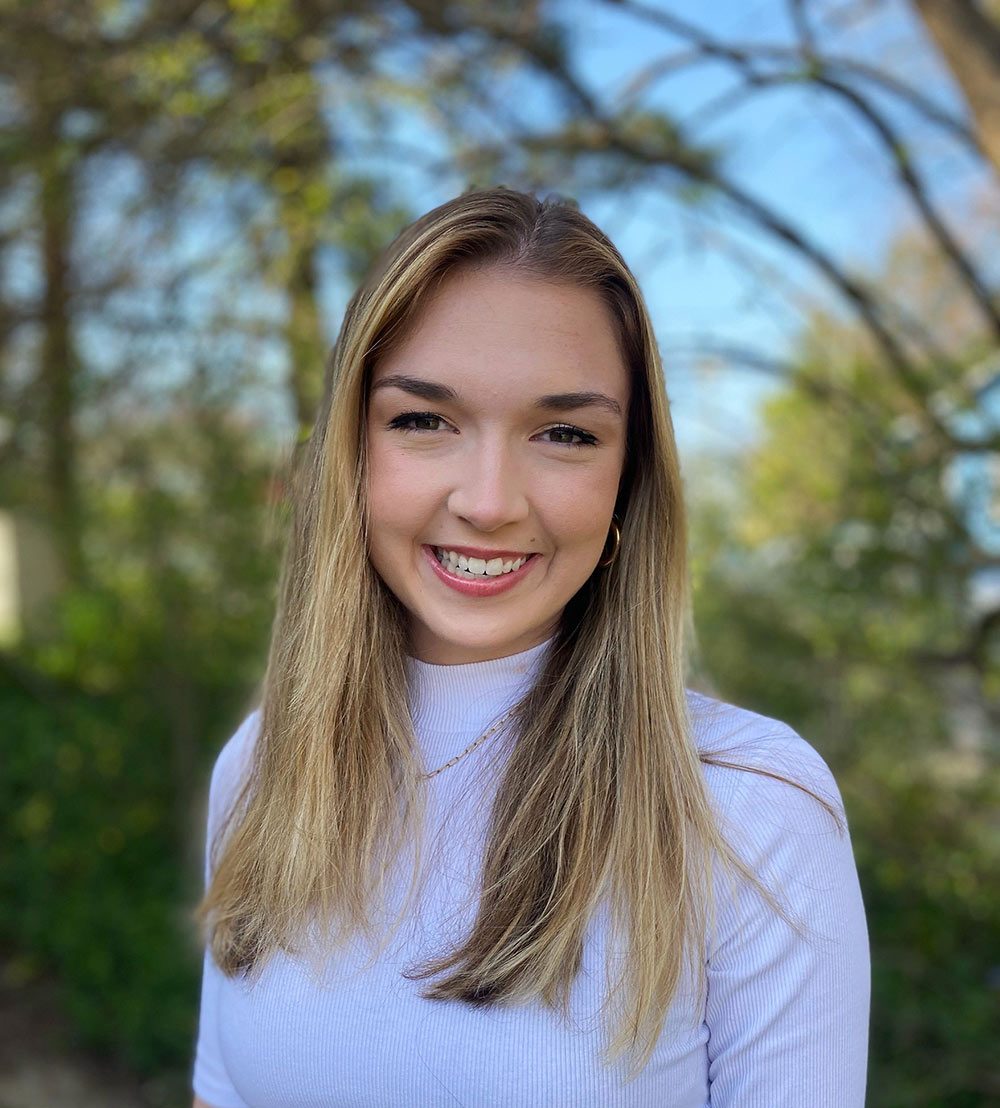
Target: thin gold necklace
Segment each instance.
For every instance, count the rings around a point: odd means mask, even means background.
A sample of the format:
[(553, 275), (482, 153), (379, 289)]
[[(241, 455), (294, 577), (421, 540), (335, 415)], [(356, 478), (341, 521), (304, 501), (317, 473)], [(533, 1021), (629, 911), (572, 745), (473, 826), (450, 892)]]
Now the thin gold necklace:
[(513, 708), (497, 721), (483, 734), (461, 752), (433, 772), (421, 774), (422, 779), (430, 779), (454, 765), (502, 727), (513, 713)]

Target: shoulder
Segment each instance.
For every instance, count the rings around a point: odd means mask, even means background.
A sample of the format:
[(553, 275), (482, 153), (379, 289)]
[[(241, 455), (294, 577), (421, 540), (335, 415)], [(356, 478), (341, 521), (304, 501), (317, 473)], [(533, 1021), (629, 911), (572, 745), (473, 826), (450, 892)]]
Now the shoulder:
[[(689, 694), (691, 727), (720, 831), (731, 849), (787, 911), (813, 934), (836, 935), (838, 927), (850, 930), (849, 948), (857, 952), (866, 949), (864, 912), (847, 819), (838, 786), (825, 760), (808, 742), (783, 722), (696, 694)], [(776, 925), (758, 891), (737, 880), (736, 885), (716, 886), (731, 923), (755, 919), (765, 930)], [(727, 866), (717, 872), (720, 880), (733, 877)]]
[[(705, 1010), (712, 1103), (748, 1105), (862, 1105), (864, 1097), (870, 979), (867, 927), (858, 875), (837, 786), (823, 757), (785, 723), (696, 693), (687, 694), (691, 727), (721, 831), (736, 859), (713, 859), (710, 910), (706, 931), (707, 992)], [(729, 863), (738, 859), (745, 872)]]
[(206, 888), (211, 877), (221, 844), (218, 840), (218, 834), (239, 794), (241, 788), (251, 769), (253, 749), (260, 729), (260, 710), (255, 710), (248, 715), (224, 745), (216, 758), (211, 775), (208, 802), (204, 868)]
[(833, 831), (844, 823), (842, 798), (832, 773), (824, 758), (794, 729), (780, 721), (690, 690), (687, 695), (692, 740), (702, 760), (704, 777), (719, 815), (745, 828), (750, 823), (762, 830)]
[(253, 751), (259, 732), (261, 714), (259, 709), (250, 713), (226, 742), (217, 756), (211, 774), (208, 800), (207, 843), (210, 848), (217, 833), (237, 799), (240, 791), (251, 770)]
[(213, 807), (218, 806), (231, 793), (239, 787), (250, 768), (254, 746), (259, 733), (261, 716), (260, 710), (256, 709), (247, 716), (223, 746), (214, 763), (211, 776), (211, 795)]

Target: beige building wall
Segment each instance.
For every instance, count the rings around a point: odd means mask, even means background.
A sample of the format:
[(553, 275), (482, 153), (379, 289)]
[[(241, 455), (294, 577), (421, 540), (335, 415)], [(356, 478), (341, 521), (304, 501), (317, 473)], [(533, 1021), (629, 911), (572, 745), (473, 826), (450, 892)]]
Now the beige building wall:
[(54, 545), (45, 528), (31, 518), (0, 508), (0, 645), (11, 646), (28, 633), (42, 630), (49, 604), (60, 588), (62, 577)]

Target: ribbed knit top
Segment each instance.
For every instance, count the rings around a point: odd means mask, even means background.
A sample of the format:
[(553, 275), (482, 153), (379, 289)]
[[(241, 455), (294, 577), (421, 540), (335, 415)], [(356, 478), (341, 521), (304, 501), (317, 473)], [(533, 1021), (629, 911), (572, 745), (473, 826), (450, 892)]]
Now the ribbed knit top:
[[(332, 952), (319, 978), (289, 954), (276, 954), (257, 981), (223, 976), (206, 951), (193, 1088), (202, 1101), (222, 1108), (426, 1108), (458, 1104), (476, 1108), (706, 1108), (863, 1108), (865, 1087), (869, 996), (868, 942), (862, 902), (849, 838), (816, 800), (800, 790), (756, 773), (704, 766), (705, 778), (724, 830), (742, 857), (806, 926), (797, 934), (751, 891), (720, 888), (715, 933), (708, 937), (708, 997), (699, 1005), (691, 982), (683, 978), (650, 1062), (633, 1082), (626, 1081), (626, 1061), (604, 1067), (605, 912), (598, 910), (587, 933), (580, 972), (572, 989), (569, 1022), (537, 1001), (480, 1008), (420, 996), (428, 982), (404, 977), (402, 972), (445, 950), (467, 930), (474, 916), (490, 795), (503, 749), (500, 732), (428, 782), (427, 836), (420, 891), (386, 951), (372, 964), (360, 939)], [(521, 697), (535, 677), (548, 643), (511, 657), (466, 665), (441, 666), (407, 660), (414, 728), (429, 771), (460, 752)], [(778, 722), (690, 692), (693, 738), (699, 749), (724, 751), (727, 759), (773, 769), (819, 792), (844, 818), (839, 792), (823, 760), (802, 738)], [(211, 837), (247, 768), (259, 721), (254, 712), (222, 749), (212, 774), (207, 827)], [(387, 909), (404, 903), (398, 889)]]

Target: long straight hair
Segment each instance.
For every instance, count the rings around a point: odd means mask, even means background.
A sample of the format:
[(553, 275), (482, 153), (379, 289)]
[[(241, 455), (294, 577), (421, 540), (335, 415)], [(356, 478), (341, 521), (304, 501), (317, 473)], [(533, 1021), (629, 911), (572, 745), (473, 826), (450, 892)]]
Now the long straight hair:
[[(369, 384), (377, 361), (407, 334), (422, 307), (444, 279), (466, 267), (498, 266), (524, 277), (595, 290), (609, 308), (630, 380), (626, 454), (616, 513), (622, 521), (619, 554), (609, 568), (598, 567), (566, 608), (537, 680), (514, 711), (514, 743), (497, 786), (483, 858), (479, 903), (470, 932), (411, 975), (433, 979), (422, 995), (479, 1005), (534, 998), (566, 1012), (588, 925), (605, 897), (609, 908), (607, 1062), (631, 1052), (635, 1073), (648, 1061), (686, 966), (703, 998), (705, 939), (712, 924), (714, 868), (755, 885), (776, 911), (793, 924), (783, 906), (755, 878), (720, 832), (704, 779), (701, 755), (692, 741), (684, 684), (690, 613), (685, 515), (677, 454), (657, 347), (640, 289), (613, 243), (571, 203), (495, 188), (465, 193), (416, 220), (391, 244), (351, 300), (327, 370), (323, 400), (293, 485), (294, 512), (261, 698), (261, 717), (250, 770), (212, 845), (213, 877), (196, 913), (216, 963), (226, 975), (260, 970), (274, 951), (296, 951), (306, 925), (317, 925), (328, 950), (358, 933), (379, 941), (375, 917), (404, 846), (421, 842), (425, 785), (409, 712), (405, 674), (406, 613), (376, 574), (367, 556), (365, 419)], [(611, 951), (627, 950), (619, 971), (611, 972)]]

